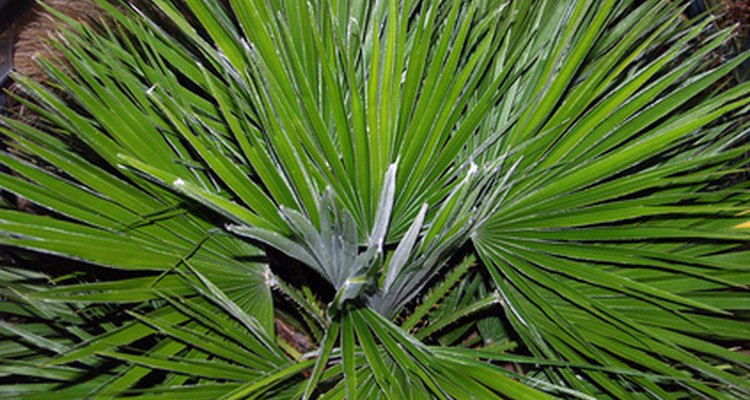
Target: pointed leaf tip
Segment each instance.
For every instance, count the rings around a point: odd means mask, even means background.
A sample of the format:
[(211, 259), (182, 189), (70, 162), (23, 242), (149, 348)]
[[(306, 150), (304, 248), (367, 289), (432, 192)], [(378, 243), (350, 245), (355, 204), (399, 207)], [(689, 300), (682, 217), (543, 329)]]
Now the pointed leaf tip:
[(395, 196), (396, 182), (396, 175), (398, 160), (387, 168), (382, 189), (378, 203), (378, 206), (369, 241), (369, 246), (376, 246), (381, 247), (386, 241), (387, 231), (391, 216)]

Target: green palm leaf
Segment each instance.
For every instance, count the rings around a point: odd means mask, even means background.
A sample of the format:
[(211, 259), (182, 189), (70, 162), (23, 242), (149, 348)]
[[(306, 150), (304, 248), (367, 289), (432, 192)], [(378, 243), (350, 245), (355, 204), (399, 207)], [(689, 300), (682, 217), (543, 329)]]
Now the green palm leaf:
[(30, 98), (17, 98), (41, 117), (34, 127), (6, 117), (0, 126), (11, 150), (0, 153), (0, 188), (35, 205), (36, 213), (15, 209), (11, 196), (0, 212), (2, 298), (0, 330), (0, 395), (17, 398), (301, 398), (342, 399), (747, 398), (750, 358), (736, 345), (748, 342), (747, 184), (735, 178), (742, 172), (750, 83), (724, 87), (721, 80), (747, 59), (747, 54), (717, 65), (711, 60), (732, 33), (712, 30), (710, 22), (685, 21), (671, 2), (442, 0), (318, 1), (159, 0), (109, 3), (101, 0), (111, 19), (96, 28), (66, 20), (69, 30), (55, 43), (64, 58), (42, 61), (51, 79), (49, 86), (16, 76)]

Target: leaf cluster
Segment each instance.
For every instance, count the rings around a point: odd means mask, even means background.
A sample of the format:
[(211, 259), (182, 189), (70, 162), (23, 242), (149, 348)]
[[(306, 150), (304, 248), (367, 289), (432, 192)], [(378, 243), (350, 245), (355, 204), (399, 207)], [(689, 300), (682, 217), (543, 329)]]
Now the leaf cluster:
[(721, 88), (714, 85), (748, 58), (746, 54), (715, 67), (710, 55), (730, 38), (730, 32), (712, 30), (710, 21), (684, 22), (678, 6), (667, 1), (327, 0), (302, 1), (154, 0), (132, 6), (100, 1), (113, 20), (99, 29), (64, 19), (69, 31), (56, 41), (64, 60), (41, 60), (53, 82), (52, 89), (18, 75), (16, 79), (35, 100), (22, 100), (45, 120), (41, 127), (3, 118), (1, 129), (15, 151), (0, 152), (0, 188), (33, 203), (41, 212), (32, 215), (7, 204), (0, 210), (0, 243), (13, 254), (0, 268), (3, 321), (0, 325), (0, 395), (21, 398), (133, 398), (508, 399), (583, 398), (611, 399), (744, 398), (750, 395), (750, 358), (736, 347), (750, 340), (748, 289), (747, 183), (731, 179), (743, 166), (750, 83)]

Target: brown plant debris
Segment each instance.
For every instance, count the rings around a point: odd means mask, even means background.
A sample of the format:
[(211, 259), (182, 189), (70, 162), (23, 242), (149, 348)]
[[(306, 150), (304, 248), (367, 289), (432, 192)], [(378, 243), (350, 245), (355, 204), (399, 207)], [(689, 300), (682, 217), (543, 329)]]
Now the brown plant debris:
[[(37, 80), (44, 80), (45, 76), (35, 58), (39, 57), (51, 58), (59, 54), (46, 42), (59, 31), (60, 22), (56, 19), (40, 4), (34, 4), (14, 25), (15, 40), (14, 49), (14, 66), (18, 72)], [(103, 11), (99, 8), (94, 0), (48, 0), (44, 2), (47, 6), (79, 21), (97, 20), (103, 16)]]

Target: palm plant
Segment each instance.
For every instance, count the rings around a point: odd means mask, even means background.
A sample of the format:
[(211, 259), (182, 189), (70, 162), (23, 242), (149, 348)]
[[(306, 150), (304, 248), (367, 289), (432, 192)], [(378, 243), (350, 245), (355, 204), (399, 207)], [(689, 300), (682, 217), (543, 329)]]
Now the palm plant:
[(678, 6), (667, 1), (327, 0), (304, 1), (155, 0), (131, 8), (100, 1), (112, 20), (98, 29), (68, 21), (70, 31), (55, 42), (65, 59), (43, 62), (53, 82), (47, 86), (16, 76), (34, 101), (24, 101), (44, 119), (33, 127), (8, 118), (2, 121), (14, 151), (1, 153), (0, 187), (35, 204), (37, 213), (18, 211), (10, 200), (0, 212), (0, 241), (4, 246), (1, 356), (2, 397), (53, 399), (129, 397), (163, 399), (319, 398), (324, 399), (513, 399), (578, 398), (615, 399), (748, 398), (750, 357), (737, 350), (750, 337), (747, 286), (750, 282), (746, 230), (747, 183), (734, 180), (747, 150), (739, 115), (748, 111), (750, 86), (716, 87), (746, 56), (711, 66), (711, 54), (731, 33), (709, 29), (710, 21), (689, 23), (681, 19)]

